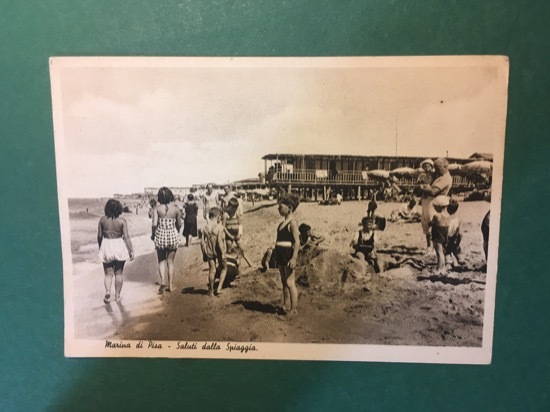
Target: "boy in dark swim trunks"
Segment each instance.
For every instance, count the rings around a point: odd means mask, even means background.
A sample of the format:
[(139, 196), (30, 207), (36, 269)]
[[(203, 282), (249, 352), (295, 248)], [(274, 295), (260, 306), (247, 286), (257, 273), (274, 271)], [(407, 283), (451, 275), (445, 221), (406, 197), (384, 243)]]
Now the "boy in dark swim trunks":
[(447, 211), (447, 207), (449, 204), (449, 197), (442, 195), (435, 197), (432, 203), (436, 213), (434, 215), (430, 223), (431, 229), (432, 240), (437, 260), (437, 265), (436, 274), (444, 274), (445, 270), (445, 249), (448, 242), (448, 238), (449, 226), (451, 218)]
[(202, 229), (201, 236), (201, 248), (203, 255), (203, 260), (208, 263), (209, 269), (209, 288), (208, 292), (209, 296), (214, 296), (214, 285), (216, 273), (216, 260), (220, 270), (220, 282), (217, 289), (217, 294), (221, 293), (222, 287), (226, 276), (227, 270), (226, 245), (224, 229), (221, 223), (222, 213), (218, 207), (212, 207), (209, 212), (209, 219), (207, 225)]

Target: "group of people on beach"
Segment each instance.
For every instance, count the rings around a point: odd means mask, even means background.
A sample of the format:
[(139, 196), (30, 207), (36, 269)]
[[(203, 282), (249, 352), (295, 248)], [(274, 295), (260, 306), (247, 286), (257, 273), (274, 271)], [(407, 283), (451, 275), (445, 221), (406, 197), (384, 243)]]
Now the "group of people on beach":
[[(198, 230), (197, 218), (199, 210), (199, 200), (190, 192), (181, 208), (176, 204), (174, 195), (169, 188), (163, 187), (158, 191), (157, 198), (151, 200), (150, 217), (152, 221), (151, 239), (154, 243), (158, 262), (159, 282), (159, 294), (174, 291), (174, 260), (182, 238), (189, 247), (191, 237), (199, 237), (203, 260), (208, 266), (208, 296), (218, 296), (224, 292), (224, 287), (238, 283), (241, 258), (252, 265), (243, 247), (242, 202), (229, 186), (224, 187), (224, 196), (213, 192), (213, 185), (209, 184), (200, 200), (206, 224)], [(427, 159), (420, 164), (424, 171), (419, 178), (415, 193), (420, 197), (421, 213), (416, 212), (416, 203), (414, 199), (390, 215), (388, 222), (395, 222), (401, 220), (420, 221), (429, 253), (435, 253), (437, 261), (436, 274), (444, 274), (454, 262), (459, 268), (464, 264), (460, 247), (462, 236), (457, 212), (459, 205), (457, 199), (448, 196), (453, 184), (446, 159), (441, 158), (434, 161)], [(275, 245), (267, 249), (262, 260), (261, 272), (271, 268), (278, 268), (282, 285), (283, 305), (280, 311), (291, 316), (297, 313), (298, 292), (295, 281), (295, 270), (300, 251), (310, 245), (322, 242), (324, 238), (312, 235), (310, 226), (296, 221), (294, 214), (300, 202), (299, 196), (293, 193), (282, 193), (278, 200), (278, 211), (282, 219), (277, 229)], [(122, 275), (125, 262), (135, 258), (126, 220), (122, 215), (123, 208), (119, 200), (111, 199), (105, 204), (105, 215), (99, 219), (98, 230), (99, 257), (104, 266), (105, 304), (110, 302), (113, 277), (115, 281), (115, 301), (119, 302), (123, 281)], [(378, 241), (376, 232), (385, 228), (385, 219), (376, 214), (376, 198), (369, 200), (366, 216), (362, 217), (360, 229), (356, 231), (350, 244), (354, 257), (364, 260), (378, 273), (384, 269), (378, 260), (376, 249)], [(483, 220), (482, 228), (485, 256), (487, 252), (489, 213)], [(419, 264), (413, 259), (404, 259), (400, 264), (410, 263), (414, 266)]]
[[(392, 212), (388, 220), (392, 222), (405, 221), (420, 221), (426, 242), (426, 256), (435, 253), (437, 262), (435, 275), (444, 275), (453, 268), (464, 269), (464, 261), (462, 257), (460, 244), (462, 239), (461, 226), (460, 220), (457, 214), (459, 204), (456, 198), (449, 196), (452, 187), (453, 181), (448, 169), (448, 161), (444, 157), (436, 160), (426, 159), (420, 163), (423, 172), (418, 179), (418, 185), (414, 192), (420, 197), (421, 213), (416, 212), (416, 202), (413, 198), (407, 204)], [(351, 243), (354, 252), (353, 256), (365, 260), (374, 267), (375, 272), (380, 272), (380, 266), (376, 252), (376, 229), (384, 229), (378, 227), (376, 214), (377, 204), (374, 195), (368, 204), (367, 214), (361, 221), (362, 228), (356, 233)], [(483, 248), (486, 260), (487, 255), (489, 232), (489, 211), (481, 222), (481, 230), (483, 237)], [(410, 264), (416, 267), (423, 265), (414, 259), (405, 259), (399, 264)], [(486, 270), (486, 263), (481, 269)]]

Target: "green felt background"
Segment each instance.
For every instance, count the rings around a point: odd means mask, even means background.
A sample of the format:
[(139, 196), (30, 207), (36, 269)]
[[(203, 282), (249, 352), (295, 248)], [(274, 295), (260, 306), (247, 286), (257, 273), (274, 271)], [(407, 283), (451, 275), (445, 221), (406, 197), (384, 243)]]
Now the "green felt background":
[[(2, 197), (0, 264), (0, 410), (162, 410), (166, 409), (293, 410), (378, 409), (401, 410), (550, 410), (550, 357), (548, 245), (548, 202), (549, 108), (549, 1), (509, 0), (342, 0), (338, 1), (240, 0), (109, 1), (31, 0), (0, 2), (0, 173)], [(63, 309), (62, 276), (48, 62), (53, 55), (288, 56), (369, 55), (439, 55), (444, 54), (500, 54), (510, 56), (510, 80), (493, 362), (491, 366), (462, 366), (378, 363), (114, 359), (64, 359), (63, 354)]]

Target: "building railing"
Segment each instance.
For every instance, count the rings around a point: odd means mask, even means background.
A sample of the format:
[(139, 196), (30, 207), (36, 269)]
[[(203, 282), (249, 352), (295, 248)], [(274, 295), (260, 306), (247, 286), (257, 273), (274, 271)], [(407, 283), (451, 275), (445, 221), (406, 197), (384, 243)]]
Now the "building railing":
[[(296, 170), (291, 172), (274, 172), (268, 182), (282, 184), (309, 185), (359, 185), (376, 186), (380, 184), (381, 180), (367, 176), (365, 179), (362, 171), (344, 171), (332, 172), (328, 170), (321, 173), (315, 170)], [(417, 178), (411, 177), (403, 177), (397, 179), (397, 185), (406, 187), (417, 186)], [(466, 177), (457, 175), (453, 177), (453, 186), (471, 186), (474, 184)]]

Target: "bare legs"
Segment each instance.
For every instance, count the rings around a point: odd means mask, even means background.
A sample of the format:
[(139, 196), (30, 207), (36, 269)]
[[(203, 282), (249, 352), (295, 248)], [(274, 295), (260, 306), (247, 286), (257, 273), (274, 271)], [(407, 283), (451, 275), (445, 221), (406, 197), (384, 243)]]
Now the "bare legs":
[(295, 284), (295, 276), (293, 270), (286, 266), (279, 266), (280, 275), (283, 288), (283, 309), (288, 312), (289, 315), (293, 315), (297, 314), (297, 310), (298, 292), (297, 288)]
[(209, 284), (208, 295), (213, 297), (214, 293), (214, 286), (216, 271), (216, 267), (215, 260), (213, 259), (208, 259), (209, 273)]
[(107, 263), (103, 263), (104, 271), (105, 274), (104, 281), (105, 292), (104, 303), (110, 303), (110, 298), (112, 285), (113, 275), (115, 278), (115, 299), (118, 303), (120, 300), (120, 295), (123, 283), (123, 270), (125, 262), (123, 261), (115, 261)]
[(220, 273), (220, 277), (218, 287), (216, 293), (218, 295), (222, 293), (222, 289), (227, 273), (227, 263), (225, 260), (221, 260), (220, 263), (220, 269), (221, 269)]
[(445, 270), (445, 264), (446, 264), (444, 248), (442, 243), (434, 241), (434, 249), (436, 254), (437, 260), (437, 273), (443, 273)]
[(169, 292), (173, 290), (174, 268), (174, 261), (176, 253), (176, 250), (168, 249), (157, 249), (157, 253), (159, 268), (159, 274), (161, 278), (161, 284), (158, 292), (168, 291)]

